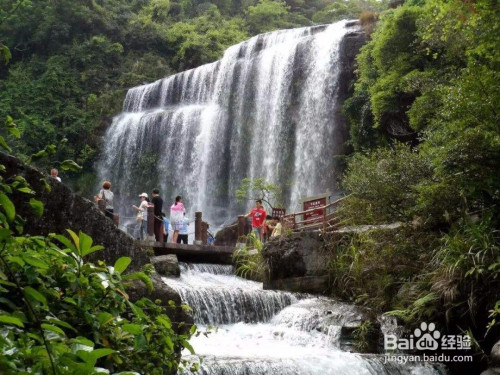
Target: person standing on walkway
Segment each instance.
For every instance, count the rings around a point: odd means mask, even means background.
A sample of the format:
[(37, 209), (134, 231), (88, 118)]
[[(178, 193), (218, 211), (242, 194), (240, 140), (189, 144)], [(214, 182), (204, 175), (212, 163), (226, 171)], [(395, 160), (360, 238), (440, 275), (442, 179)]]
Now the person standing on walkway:
[(249, 213), (244, 217), (252, 217), (252, 230), (258, 240), (263, 241), (263, 227), (265, 223), (266, 216), (266, 212), (262, 205), (262, 200), (256, 200), (256, 207)]
[(185, 213), (184, 212), (184, 216), (181, 222), (177, 240), (177, 243), (181, 243), (188, 244), (188, 234), (189, 222), (188, 218), (185, 217)]
[(114, 205), (113, 207), (114, 193), (109, 189), (111, 188), (111, 184), (109, 181), (105, 181), (102, 186), (103, 189), (99, 192), (99, 198), (105, 201), (105, 216), (113, 220), (114, 218)]
[(165, 213), (162, 212), (162, 215), (164, 223), (163, 227), (164, 233), (164, 238), (163, 236), (164, 243), (166, 243), (168, 242), (169, 230), (169, 224), (170, 224), (169, 220), (166, 216)]
[(172, 241), (173, 243), (177, 243), (178, 235), (182, 225), (182, 221), (184, 217), (185, 208), (182, 202), (182, 197), (178, 195), (175, 199), (175, 203), (171, 206), (170, 213), (170, 221), (174, 231)]
[(139, 236), (140, 240), (144, 240), (147, 234), (147, 219), (148, 195), (147, 193), (143, 193), (139, 195), (140, 201), (141, 201), (139, 206), (134, 206), (136, 205), (131, 206), (137, 211), (137, 221), (140, 223), (139, 228)]
[(152, 192), (152, 203), (154, 206), (154, 232), (156, 242), (160, 241), (163, 223), (162, 213), (163, 201), (159, 194), (159, 189), (155, 188)]

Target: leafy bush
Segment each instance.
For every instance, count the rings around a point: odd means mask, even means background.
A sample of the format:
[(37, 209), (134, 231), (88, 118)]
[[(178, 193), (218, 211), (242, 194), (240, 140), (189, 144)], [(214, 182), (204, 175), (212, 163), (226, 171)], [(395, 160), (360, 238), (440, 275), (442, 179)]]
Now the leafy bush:
[(263, 245), (261, 241), (257, 239), (253, 233), (246, 236), (246, 243), (244, 247), (235, 249), (233, 256), (233, 263), (236, 264), (236, 274), (244, 278), (261, 281), (264, 281), (265, 277), (266, 268), (264, 259), (262, 255), (262, 251)]
[(417, 187), (420, 183), (429, 179), (432, 175), (432, 169), (429, 162), (417, 152), (402, 144), (396, 144), (391, 148), (383, 148), (377, 149), (365, 155), (360, 153), (354, 155), (349, 163), (343, 183), (344, 188), (352, 194), (345, 201), (339, 210), (339, 214), (344, 223), (368, 224), (377, 223), (384, 223), (396, 221), (408, 221), (412, 219), (419, 194)]
[[(123, 274), (132, 260), (127, 257), (120, 257), (112, 267), (100, 262), (95, 265), (84, 260), (86, 256), (102, 249), (102, 246), (93, 246), (92, 239), (84, 233), (76, 234), (68, 229), (69, 237), (53, 234), (46, 237), (23, 235), (23, 219), (16, 214), (16, 209), (10, 197), (11, 193), (24, 194), (27, 200), (33, 193), (25, 180), (18, 176), (7, 181), (0, 177), (0, 303), (0, 373), (74, 374), (113, 373), (132, 371), (153, 374), (175, 373), (179, 366), (181, 348), (192, 349), (187, 340), (197, 330), (194, 324), (188, 334), (180, 335), (175, 332), (164, 308), (145, 298), (132, 304), (125, 290), (127, 280), (140, 279), (152, 288), (151, 280), (143, 273)], [(43, 216), (43, 204), (31, 197), (28, 202), (38, 216)]]
[(437, 245), (437, 236), (425, 235), (407, 225), (397, 229), (375, 229), (364, 232), (356, 233), (335, 234), (327, 240), (329, 248), (335, 249), (330, 265), (334, 294), (344, 299), (365, 305), (373, 309), (377, 313), (381, 313), (398, 305), (400, 297), (409, 291), (404, 285), (410, 285), (420, 274), (423, 267), (430, 262), (432, 254), (429, 250)]

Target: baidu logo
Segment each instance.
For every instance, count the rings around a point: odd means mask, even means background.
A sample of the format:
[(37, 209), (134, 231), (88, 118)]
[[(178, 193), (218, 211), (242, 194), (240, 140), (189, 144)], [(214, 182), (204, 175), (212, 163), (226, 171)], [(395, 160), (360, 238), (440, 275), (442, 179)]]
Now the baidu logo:
[(442, 350), (466, 350), (471, 348), (471, 340), (469, 335), (442, 335), (440, 331), (436, 329), (436, 325), (433, 323), (422, 322), (419, 327), (414, 330), (413, 334), (408, 337), (410, 338), (399, 338), (394, 335), (384, 335), (384, 346), (385, 350), (420, 350), (425, 351), (441, 349)]
[(426, 322), (422, 322), (419, 328), (414, 329), (414, 336), (417, 340), (415, 346), (416, 350), (434, 350), (438, 349), (439, 345), (439, 339), (441, 336), (441, 332), (437, 331), (434, 323), (427, 324)]

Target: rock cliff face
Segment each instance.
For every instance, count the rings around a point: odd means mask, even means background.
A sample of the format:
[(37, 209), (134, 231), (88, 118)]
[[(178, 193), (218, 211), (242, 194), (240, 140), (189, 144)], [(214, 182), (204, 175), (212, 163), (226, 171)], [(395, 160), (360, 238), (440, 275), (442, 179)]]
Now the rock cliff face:
[[(339, 50), (339, 55), (340, 70), (338, 80), (339, 90), (338, 88), (336, 104), (334, 111), (334, 122), (336, 125), (335, 132), (339, 135), (335, 138), (343, 143), (349, 139), (349, 126), (347, 120), (342, 112), (342, 108), (346, 99), (352, 95), (355, 76), (356, 57), (360, 49), (369, 39), (367, 34), (361, 30), (351, 32), (345, 35), (341, 42)], [(345, 154), (349, 151), (345, 143), (336, 145), (340, 155)], [(353, 24), (359, 24), (356, 20)]]
[[(106, 248), (89, 256), (92, 261), (99, 259), (105, 260), (109, 264), (113, 264), (120, 256), (128, 256), (132, 258), (131, 269), (138, 269), (149, 262), (149, 257), (144, 250), (135, 245), (133, 238), (120, 230), (96, 207), (94, 203), (73, 193), (69, 187), (51, 178), (35, 168), (26, 165), (19, 159), (4, 153), (0, 153), (0, 163), (6, 166), (6, 171), (1, 174), (5, 178), (21, 176), (26, 179), (36, 193), (35, 198), (43, 202), (44, 206), (44, 213), (41, 218), (34, 216), (30, 206), (24, 203), (26, 195), (14, 194), (14, 199), (18, 213), (27, 219), (25, 226), (25, 232), (34, 235), (46, 235), (50, 233), (65, 233), (67, 228), (77, 232), (81, 231), (92, 236), (94, 244), (102, 245)], [(43, 179), (46, 179), (51, 188), (51, 192), (46, 190)]]

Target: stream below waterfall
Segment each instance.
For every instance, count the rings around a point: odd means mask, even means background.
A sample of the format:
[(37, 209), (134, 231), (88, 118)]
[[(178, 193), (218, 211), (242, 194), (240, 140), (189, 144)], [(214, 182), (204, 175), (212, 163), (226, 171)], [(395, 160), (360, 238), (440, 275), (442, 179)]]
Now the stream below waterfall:
[(442, 365), (385, 363), (385, 355), (364, 355), (348, 352), (342, 337), (342, 327), (353, 327), (361, 321), (362, 316), (355, 306), (339, 302), (328, 298), (277, 291), (263, 290), (262, 284), (234, 276), (232, 266), (208, 264), (181, 264), (181, 278), (162, 278), (165, 282), (180, 294), (182, 301), (193, 308), (195, 321), (200, 331), (204, 331), (209, 325), (216, 327), (208, 336), (200, 335), (191, 339), (196, 355), (182, 353), (185, 359), (195, 362), (201, 362), (200, 369), (196, 374), (205, 375), (312, 375), (347, 374), (430, 375), (447, 374)]

